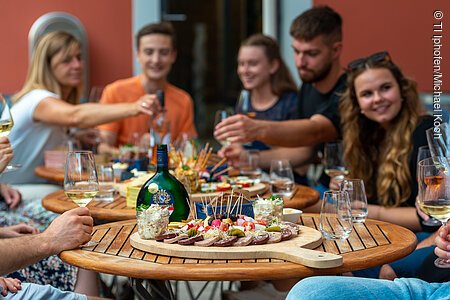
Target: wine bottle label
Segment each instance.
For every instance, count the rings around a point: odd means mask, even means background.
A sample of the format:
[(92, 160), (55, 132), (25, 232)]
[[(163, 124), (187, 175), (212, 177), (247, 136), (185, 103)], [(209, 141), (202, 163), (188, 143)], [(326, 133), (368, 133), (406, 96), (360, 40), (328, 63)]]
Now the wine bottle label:
[(153, 204), (164, 205), (173, 205), (174, 203), (174, 198), (170, 191), (165, 190), (161, 189), (158, 189), (151, 197), (151, 201)]

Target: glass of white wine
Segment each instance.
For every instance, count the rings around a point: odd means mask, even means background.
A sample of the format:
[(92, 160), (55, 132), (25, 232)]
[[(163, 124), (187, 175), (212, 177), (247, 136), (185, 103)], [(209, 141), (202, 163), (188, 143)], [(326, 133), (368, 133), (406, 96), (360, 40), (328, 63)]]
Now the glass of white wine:
[[(88, 204), (99, 191), (99, 186), (94, 156), (92, 151), (70, 151), (68, 153), (65, 170), (64, 183), (64, 192), (69, 198), (79, 206), (86, 207)], [(83, 247), (89, 247), (98, 244), (97, 242), (90, 241)]]
[[(450, 174), (447, 173), (442, 169), (440, 164), (436, 164), (432, 157), (419, 162), (418, 167), (418, 182), (419, 188), (418, 201), (421, 208), (424, 212), (438, 220), (444, 225), (445, 225), (450, 218)], [(439, 258), (435, 260), (435, 265), (440, 268), (450, 268), (450, 259)], [(439, 161), (443, 160), (450, 161), (450, 158), (443, 158), (441, 157)]]
[[(225, 119), (231, 116), (232, 114), (233, 113), (229, 110), (217, 110), (215, 114), (215, 118), (214, 127)], [(227, 146), (231, 143), (227, 140), (216, 140), (223, 146)]]
[(348, 175), (348, 171), (345, 165), (343, 157), (343, 146), (341, 142), (337, 141), (335, 142), (330, 142), (326, 143), (324, 147), (324, 152), (323, 163), (325, 170), (325, 172), (329, 177), (343, 180), (344, 176)]
[[(14, 125), (14, 121), (11, 114), (9, 105), (1, 93), (0, 95), (0, 137), (7, 136), (8, 136)], [(18, 164), (16, 165), (8, 165), (3, 172), (4, 173), (19, 169), (22, 166)]]

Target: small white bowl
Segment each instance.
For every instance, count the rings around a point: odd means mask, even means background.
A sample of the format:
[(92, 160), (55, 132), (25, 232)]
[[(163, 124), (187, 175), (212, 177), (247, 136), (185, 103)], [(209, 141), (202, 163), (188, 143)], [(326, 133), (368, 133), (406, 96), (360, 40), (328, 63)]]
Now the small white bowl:
[(287, 222), (297, 223), (301, 214), (302, 214), (302, 211), (297, 209), (291, 208), (283, 208), (283, 218), (282, 216), (283, 221), (289, 221)]

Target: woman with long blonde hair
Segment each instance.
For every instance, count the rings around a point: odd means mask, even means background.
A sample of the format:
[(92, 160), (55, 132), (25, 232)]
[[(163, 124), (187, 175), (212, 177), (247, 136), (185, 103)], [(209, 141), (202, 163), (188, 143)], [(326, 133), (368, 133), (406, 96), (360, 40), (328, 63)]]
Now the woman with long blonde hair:
[(55, 148), (63, 142), (66, 127), (73, 127), (86, 128), (128, 117), (144, 113), (151, 114), (159, 102), (155, 100), (139, 100), (132, 104), (127, 103), (110, 105), (93, 103), (79, 104), (81, 88), (83, 84), (82, 80), (83, 62), (80, 42), (69, 33), (59, 31), (46, 34), (38, 42), (33, 53), (26, 80), (22, 89), (12, 97), (14, 104), (11, 110), (15, 123), (9, 136), (12, 145), (15, 152), (13, 163), (23, 165), (20, 170), (5, 175), (2, 180), (12, 184), (44, 183), (34, 173), (35, 167), (44, 164), (44, 151)]
[[(105, 105), (91, 103), (78, 105), (82, 83), (83, 62), (80, 43), (71, 34), (64, 32), (51, 32), (42, 37), (38, 42), (34, 50), (24, 86), (13, 98), (11, 113), (14, 120), (14, 125), (9, 136), (14, 153), (13, 163), (22, 165), (21, 169), (1, 175), (2, 182), (13, 184), (22, 194), (23, 202), (13, 211), (7, 209), (4, 202), (0, 202), (0, 226), (9, 226), (22, 222), (31, 224), (43, 231), (57, 215), (46, 211), (40, 204), (43, 196), (62, 187), (46, 184), (34, 174), (35, 167), (44, 164), (44, 151), (53, 149), (62, 144), (65, 137), (65, 127), (78, 127), (85, 128), (127, 117), (144, 113), (151, 114), (158, 106), (158, 99), (141, 99), (133, 103)], [(10, 276), (30, 282), (49, 284), (63, 290), (75, 290), (95, 295), (96, 279), (92, 272), (79, 275), (82, 280), (77, 282), (77, 268), (63, 264), (57, 256), (53, 256), (25, 269), (17, 271)], [(21, 194), (5, 185), (7, 190), (0, 189), (0, 193), (7, 198), (14, 198), (14, 203), (20, 202)]]
[(349, 171), (349, 178), (359, 178), (364, 180), (369, 204), (368, 217), (404, 226), (416, 232), (419, 241), (418, 250), (406, 258), (381, 267), (354, 272), (354, 276), (392, 279), (398, 277), (415, 276), (420, 261), (433, 251), (431, 234), (422, 232), (421, 221), (416, 211), (415, 202), (418, 192), (418, 186), (416, 173), (418, 148), (428, 144), (425, 131), (433, 126), (433, 118), (427, 114), (419, 99), (416, 83), (404, 76), (398, 66), (394, 64), (387, 52), (379, 52), (368, 57), (352, 61), (348, 66), (347, 90), (342, 97), (340, 107), (345, 161)]

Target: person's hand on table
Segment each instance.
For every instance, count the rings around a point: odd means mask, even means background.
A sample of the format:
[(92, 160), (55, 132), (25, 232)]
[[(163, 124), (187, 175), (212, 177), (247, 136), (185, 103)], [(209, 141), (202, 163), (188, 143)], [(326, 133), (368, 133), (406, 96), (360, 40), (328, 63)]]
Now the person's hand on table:
[(19, 223), (21, 224), (14, 225), (12, 226), (0, 227), (0, 238), (10, 238), (17, 237), (28, 234), (35, 234), (39, 233), (39, 229), (33, 227), (23, 223)]
[(138, 112), (146, 114), (150, 116), (156, 116), (161, 110), (158, 97), (156, 94), (146, 94), (141, 97), (135, 102), (135, 106)]
[(0, 173), (3, 172), (6, 167), (13, 157), (13, 150), (9, 141), (7, 137), (0, 137)]
[(13, 188), (6, 184), (0, 184), (0, 194), (3, 198), (8, 207), (12, 209), (17, 207), (21, 201), (22, 197), (19, 191)]
[(219, 150), (218, 155), (221, 157), (225, 157), (227, 160), (228, 164), (234, 167), (239, 167), (239, 166), (241, 155), (245, 150), (242, 146), (242, 145), (237, 143), (233, 143), (223, 147)]
[(0, 277), (0, 281), (1, 293), (2, 296), (7, 296), (8, 292), (17, 293), (20, 289), (21, 291), (21, 281), (18, 279), (14, 278), (10, 278)]
[(445, 224), (447, 225), (441, 227), (439, 230), (437, 236), (436, 234), (435, 242), (437, 246), (434, 251), (437, 256), (441, 258), (448, 259), (450, 259), (450, 223)]
[(244, 143), (251, 142), (257, 140), (257, 134), (260, 130), (259, 125), (261, 121), (259, 120), (252, 119), (247, 116), (241, 114), (237, 114), (229, 117), (223, 120), (223, 121), (216, 125), (214, 132), (214, 137), (218, 140), (226, 140), (232, 143)]
[(67, 211), (55, 219), (42, 234), (43, 241), (47, 242), (50, 249), (48, 254), (58, 254), (62, 251), (76, 248), (90, 240), (93, 229), (93, 219), (90, 215), (89, 209), (85, 207), (79, 207), (74, 209)]

